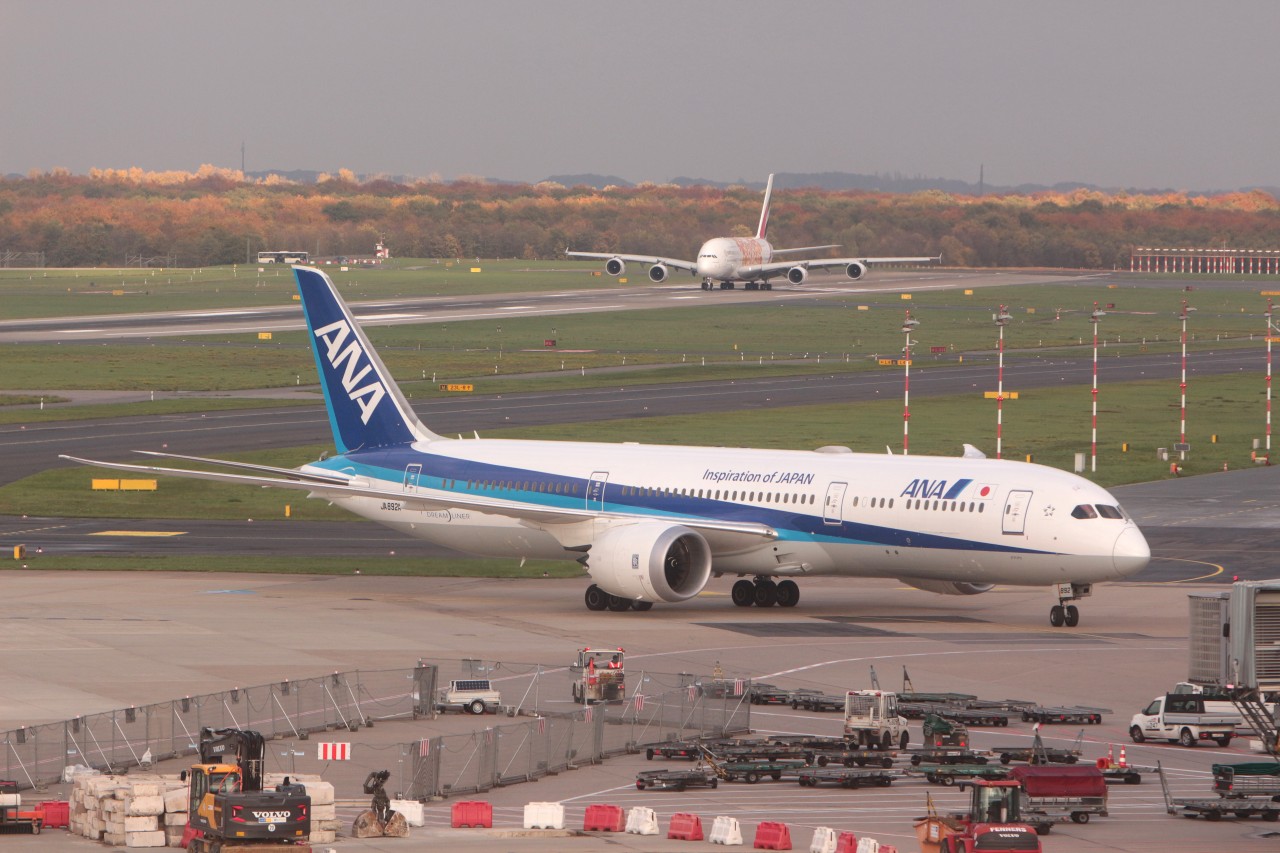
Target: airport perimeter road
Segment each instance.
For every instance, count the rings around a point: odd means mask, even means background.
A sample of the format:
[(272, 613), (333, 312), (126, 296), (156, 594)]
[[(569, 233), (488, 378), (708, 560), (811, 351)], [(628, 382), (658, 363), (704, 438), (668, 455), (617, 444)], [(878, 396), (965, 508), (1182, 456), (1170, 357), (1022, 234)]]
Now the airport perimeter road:
[[(871, 400), (901, 396), (901, 374), (884, 372), (697, 381), (691, 366), (689, 382), (646, 386), (626, 386), (626, 374), (619, 374), (617, 387), (459, 397), (412, 402), (424, 423), (439, 434), (447, 435), (505, 427), (587, 422)], [(0, 484), (65, 464), (56, 458), (60, 453), (125, 462), (133, 449), (208, 456), (232, 452), (332, 442), (326, 413), (318, 399), (314, 407), (275, 408), (0, 426)], [(1093, 372), (1090, 353), (1058, 351), (1006, 357), (1005, 387), (1029, 388), (1087, 384)], [(919, 396), (946, 395), (990, 387), (992, 366), (979, 359), (932, 369), (923, 361), (912, 373), (912, 394)], [(1179, 376), (1178, 354), (1141, 353), (1102, 361), (1098, 367), (1104, 382)], [(1259, 369), (1259, 354), (1239, 348), (1199, 352), (1188, 372), (1193, 377)], [(602, 434), (601, 440), (626, 440), (624, 430)], [(956, 453), (965, 437), (958, 436)]]
[[(0, 729), (215, 690), (350, 669), (412, 666), (417, 659), (564, 663), (584, 644), (619, 645), (628, 649), (628, 672), (710, 672), (718, 663), (729, 676), (753, 676), (785, 687), (836, 693), (868, 685), (872, 665), (887, 688), (898, 686), (905, 665), (917, 689), (1107, 708), (1100, 726), (1045, 726), (1049, 746), (1068, 747), (1082, 734), (1082, 761), (1089, 761), (1126, 742), (1129, 763), (1166, 766), (1175, 796), (1209, 795), (1211, 763), (1250, 759), (1244, 744), (1223, 748), (1127, 743), (1128, 716), (1186, 676), (1186, 593), (1204, 588), (1190, 585), (1105, 584), (1085, 603), (1080, 629), (1050, 629), (1044, 616), (1051, 597), (1043, 590), (999, 590), (981, 596), (946, 598), (904, 588), (892, 581), (809, 580), (801, 606), (789, 613), (727, 607), (722, 592), (646, 613), (592, 613), (582, 609), (580, 581), (347, 578), (13, 572), (0, 575), (6, 593), (0, 628), (7, 640), (0, 649)], [(568, 827), (580, 827), (584, 808), (593, 802), (654, 807), (663, 830), (675, 810), (699, 813), (707, 830), (717, 814), (738, 818), (748, 845), (760, 820), (788, 822), (795, 849), (804, 849), (817, 825), (849, 830), (914, 852), (910, 821), (924, 813), (929, 794), (943, 811), (960, 807), (962, 793), (903, 777), (886, 789), (803, 788), (788, 780), (677, 793), (635, 790), (635, 772), (662, 765), (632, 754), (542, 779), (464, 796), (492, 802), (498, 827), (518, 830), (525, 802), (562, 802)], [(1216, 823), (1166, 816), (1157, 781), (1147, 774), (1141, 785), (1112, 786), (1108, 818), (1057, 826), (1044, 844), (1053, 853), (1271, 851), (1276, 843), (1262, 834), (1274, 824), (1229, 819)], [(428, 805), (428, 826), (404, 841), (338, 841), (334, 850), (413, 853), (443, 849), (484, 853), (713, 850), (709, 845), (635, 836), (524, 838), (448, 830), (449, 800)], [(312, 744), (275, 743), (268, 752), (269, 770), (321, 773), (336, 784), (345, 822), (368, 801), (358, 787), (367, 772), (396, 764), (384, 744), (413, 742), (459, 720), (381, 721), (374, 728), (322, 738), (353, 742), (352, 761), (321, 765)], [(752, 709), (752, 725), (758, 734), (836, 734), (840, 718), (773, 707)], [(98, 845), (60, 835), (5, 839), (5, 851), (88, 850)], [(1029, 744), (1032, 727), (1016, 719), (1007, 727), (973, 731), (978, 748)], [(466, 718), (478, 729), (505, 724), (501, 717)]]

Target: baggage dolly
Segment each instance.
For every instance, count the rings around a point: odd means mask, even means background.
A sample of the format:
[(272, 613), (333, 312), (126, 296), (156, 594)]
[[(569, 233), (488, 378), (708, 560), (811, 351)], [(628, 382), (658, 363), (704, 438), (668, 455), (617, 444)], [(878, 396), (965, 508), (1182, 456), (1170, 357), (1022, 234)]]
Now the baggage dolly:
[(698, 768), (696, 769), (674, 770), (666, 769), (662, 770), (642, 771), (636, 775), (636, 789), (671, 790), (682, 791), (692, 787), (718, 788), (719, 778), (712, 768)]
[(1228, 815), (1243, 819), (1255, 816), (1269, 822), (1280, 820), (1280, 804), (1269, 798), (1248, 798), (1230, 799), (1218, 797), (1212, 798), (1172, 798), (1162, 766), (1159, 762), (1156, 769), (1160, 780), (1167, 813), (1171, 815), (1181, 814), (1188, 818), (1202, 817), (1209, 821), (1218, 821)]
[(886, 770), (868, 770), (839, 767), (813, 768), (807, 767), (798, 772), (798, 781), (801, 786), (816, 787), (821, 784), (836, 784), (844, 788), (852, 788), (866, 786), (886, 787), (892, 784), (895, 775)]

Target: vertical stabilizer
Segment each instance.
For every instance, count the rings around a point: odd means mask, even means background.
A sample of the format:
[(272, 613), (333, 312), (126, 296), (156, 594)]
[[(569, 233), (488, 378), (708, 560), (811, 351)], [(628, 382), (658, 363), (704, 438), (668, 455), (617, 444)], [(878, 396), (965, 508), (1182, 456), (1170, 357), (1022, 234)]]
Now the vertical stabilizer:
[(756, 237), (762, 239), (766, 237), (769, 209), (772, 187), (775, 175), (771, 173), (768, 177), (762, 210)]
[(293, 267), (337, 449), (342, 452), (401, 444), (437, 438), (421, 424), (327, 275), (314, 268)]

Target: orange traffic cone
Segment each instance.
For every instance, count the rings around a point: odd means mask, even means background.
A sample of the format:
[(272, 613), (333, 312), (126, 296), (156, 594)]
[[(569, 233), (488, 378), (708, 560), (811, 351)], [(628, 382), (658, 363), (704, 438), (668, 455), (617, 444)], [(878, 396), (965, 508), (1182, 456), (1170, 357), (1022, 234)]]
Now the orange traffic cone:
[(1114, 744), (1109, 744), (1107, 759), (1107, 766), (1110, 767), (1115, 766), (1114, 753)]
[(1120, 751), (1119, 762), (1118, 767), (1127, 767), (1126, 749), (1124, 745), (1121, 745)]

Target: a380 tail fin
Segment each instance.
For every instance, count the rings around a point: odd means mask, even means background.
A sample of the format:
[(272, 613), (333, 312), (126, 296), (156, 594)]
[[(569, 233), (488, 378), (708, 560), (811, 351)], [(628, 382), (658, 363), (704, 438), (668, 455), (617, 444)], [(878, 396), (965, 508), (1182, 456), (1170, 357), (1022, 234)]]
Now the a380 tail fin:
[(293, 267), (337, 450), (343, 452), (401, 444), (438, 438), (421, 424), (327, 275), (312, 268)]
[(761, 215), (756, 236), (757, 238), (764, 239), (766, 235), (771, 194), (774, 178), (774, 174), (769, 174), (766, 187)]

